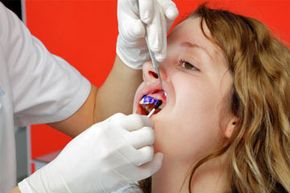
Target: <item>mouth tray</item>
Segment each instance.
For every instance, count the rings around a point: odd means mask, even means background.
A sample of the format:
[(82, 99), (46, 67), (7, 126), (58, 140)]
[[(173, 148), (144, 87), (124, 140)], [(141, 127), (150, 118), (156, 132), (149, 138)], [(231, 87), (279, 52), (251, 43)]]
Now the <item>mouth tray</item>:
[(146, 113), (147, 114), (154, 108), (160, 110), (159, 108), (162, 104), (162, 100), (157, 99), (153, 97), (146, 95), (144, 95), (140, 101), (139, 103), (143, 109)]

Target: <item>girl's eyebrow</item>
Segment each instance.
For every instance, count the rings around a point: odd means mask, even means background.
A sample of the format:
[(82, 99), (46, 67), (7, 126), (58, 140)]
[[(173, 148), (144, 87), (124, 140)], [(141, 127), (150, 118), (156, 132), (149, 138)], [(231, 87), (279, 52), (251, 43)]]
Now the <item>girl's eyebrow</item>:
[(200, 49), (208, 55), (211, 59), (212, 60), (214, 61), (214, 58), (206, 48), (201, 46), (201, 45), (196, 44), (196, 43), (187, 42), (183, 42), (182, 41), (181, 46), (193, 48), (197, 48)]

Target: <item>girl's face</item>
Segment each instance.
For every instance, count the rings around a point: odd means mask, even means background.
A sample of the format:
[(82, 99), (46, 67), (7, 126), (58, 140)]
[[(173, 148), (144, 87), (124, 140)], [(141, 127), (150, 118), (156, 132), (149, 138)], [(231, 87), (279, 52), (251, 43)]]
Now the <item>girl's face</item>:
[[(143, 77), (144, 81), (139, 87), (136, 93), (134, 105), (134, 112), (143, 114), (139, 102), (145, 94), (150, 95), (163, 101), (162, 110), (156, 114), (152, 116), (156, 138), (154, 146), (156, 151), (164, 153), (166, 159), (170, 159), (176, 161), (189, 162), (198, 159), (212, 151), (222, 140), (226, 134), (226, 127), (230, 119), (229, 97), (232, 86), (232, 77), (228, 70), (227, 63), (223, 54), (219, 47), (206, 38), (202, 32), (200, 25), (200, 18), (196, 17), (187, 19), (176, 27), (168, 39), (167, 57), (164, 62), (160, 63), (160, 70), (163, 88), (161, 88), (160, 83), (152, 66), (149, 62), (144, 65), (143, 70)], [(210, 37), (210, 33), (206, 25), (202, 23), (206, 34)]]

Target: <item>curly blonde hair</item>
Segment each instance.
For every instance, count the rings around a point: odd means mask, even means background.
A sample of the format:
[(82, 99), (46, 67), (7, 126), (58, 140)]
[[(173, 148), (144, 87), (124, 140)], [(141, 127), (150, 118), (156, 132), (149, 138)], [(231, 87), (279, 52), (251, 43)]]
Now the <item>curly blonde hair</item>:
[[(232, 192), (245, 193), (279, 193), (290, 192), (290, 83), (290, 53), (288, 48), (280, 41), (272, 35), (265, 25), (255, 19), (235, 14), (225, 10), (209, 9), (204, 3), (191, 15), (201, 17), (201, 30), (204, 21), (211, 33), (211, 37), (206, 37), (216, 44), (223, 50), (233, 77), (233, 84), (231, 104), (232, 113), (239, 118), (239, 122), (233, 134), (230, 139), (221, 149), (199, 161), (194, 167), (189, 178), (192, 179), (195, 171), (201, 165), (208, 160), (221, 155), (228, 151), (230, 159), (230, 171), (232, 186)], [(191, 193), (191, 187), (189, 183), (189, 190)]]
[[(290, 83), (290, 53), (288, 48), (279, 40), (272, 35), (269, 29), (263, 24), (255, 19), (235, 14), (225, 10), (208, 8), (204, 3), (195, 10), (190, 17), (201, 17), (201, 22), (200, 26), (204, 35), (222, 49), (227, 60), (233, 79), (233, 85), (231, 99), (231, 109), (233, 114), (239, 118), (239, 120), (231, 137), (222, 147), (215, 152), (205, 157), (195, 164), (189, 177), (190, 178), (188, 186), (189, 192), (192, 192), (191, 183), (196, 170), (203, 164), (209, 160), (220, 156), (227, 152), (229, 153), (229, 171), (231, 183), (231, 192), (244, 193), (283, 193), (290, 192)], [(140, 183), (145, 193), (150, 191), (150, 183)], [(203, 25), (204, 21), (210, 32), (210, 37), (204, 32)]]

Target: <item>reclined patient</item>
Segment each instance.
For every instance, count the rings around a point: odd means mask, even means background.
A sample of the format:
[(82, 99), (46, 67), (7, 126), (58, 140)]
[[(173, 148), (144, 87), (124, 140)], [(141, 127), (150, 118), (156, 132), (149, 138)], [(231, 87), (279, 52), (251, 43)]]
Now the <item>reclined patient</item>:
[(132, 185), (121, 189), (117, 192), (137, 193), (141, 192), (164, 193), (234, 193), (283, 193), (290, 192), (290, 58), (289, 49), (280, 41), (272, 35), (265, 25), (254, 19), (237, 15), (228, 11), (209, 9), (203, 4), (192, 15), (176, 26), (168, 38), (168, 54), (164, 62), (160, 64), (160, 70), (163, 89), (150, 62), (143, 66), (144, 82), (140, 85), (135, 97), (135, 113), (147, 114), (140, 102), (144, 95), (153, 97), (162, 101), (161, 110), (152, 116), (155, 132), (155, 150), (164, 154), (163, 164), (160, 170), (149, 179), (140, 183), (139, 187)]

